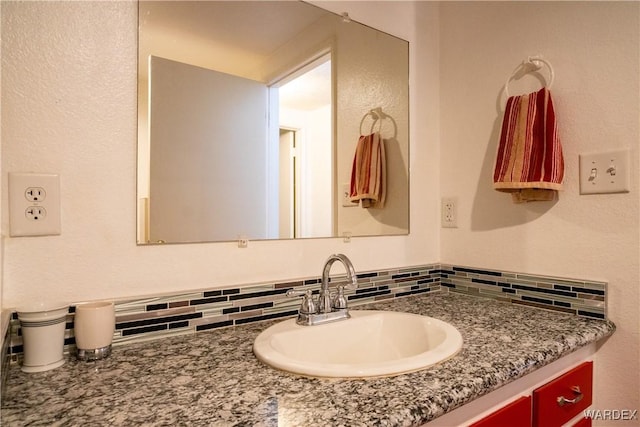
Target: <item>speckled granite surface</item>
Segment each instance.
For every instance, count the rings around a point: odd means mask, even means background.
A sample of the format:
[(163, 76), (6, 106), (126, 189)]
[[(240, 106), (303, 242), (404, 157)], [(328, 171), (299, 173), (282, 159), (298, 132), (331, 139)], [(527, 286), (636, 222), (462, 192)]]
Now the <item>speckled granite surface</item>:
[(117, 347), (109, 359), (92, 363), (82, 363), (71, 359), (62, 367), (43, 373), (24, 375), (15, 364), (9, 371), (7, 393), (2, 398), (2, 426), (43, 425), (92, 425), (283, 426), (409, 426), (420, 425), (553, 361), (583, 346), (613, 333), (615, 327), (611, 322), (584, 318), (514, 305), (476, 297), (444, 293), (402, 299), (358, 308), (402, 311), (428, 315), (451, 323), (458, 328), (464, 339), (463, 349), (458, 355), (441, 364), (421, 371), (389, 378), (358, 380), (313, 379), (277, 371), (260, 363), (252, 354), (252, 342), (259, 333), (275, 322), (267, 322)]

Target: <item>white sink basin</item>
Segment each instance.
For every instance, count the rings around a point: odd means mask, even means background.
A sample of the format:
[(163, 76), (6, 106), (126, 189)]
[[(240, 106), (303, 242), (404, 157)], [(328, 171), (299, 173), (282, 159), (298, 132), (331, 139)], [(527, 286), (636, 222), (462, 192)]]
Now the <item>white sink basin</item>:
[(357, 377), (390, 376), (419, 370), (440, 362), (455, 355), (462, 347), (462, 338), (458, 330), (448, 323), (429, 317), (401, 312), (352, 310), (350, 319), (314, 326), (299, 326), (293, 318), (269, 327), (256, 338), (253, 348), (258, 359), (271, 366), (287, 371), (310, 376), (329, 377)]

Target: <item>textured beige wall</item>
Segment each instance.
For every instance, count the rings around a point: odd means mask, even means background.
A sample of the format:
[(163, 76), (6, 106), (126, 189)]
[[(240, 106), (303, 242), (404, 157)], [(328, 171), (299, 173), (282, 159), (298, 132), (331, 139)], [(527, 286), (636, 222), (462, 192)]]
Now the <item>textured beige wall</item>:
[[(441, 4), (441, 189), (443, 196), (457, 196), (459, 203), (458, 229), (442, 229), (440, 261), (516, 271), (609, 281), (609, 315), (618, 327), (616, 333), (599, 349), (596, 367), (596, 409), (640, 409), (639, 346), (639, 267), (640, 253), (638, 163), (640, 104), (640, 2), (452, 2)], [(542, 54), (555, 68), (555, 80), (552, 89), (566, 161), (565, 188), (556, 203), (513, 204), (509, 196), (492, 190), (492, 171), (501, 117), (496, 108), (501, 88), (515, 67), (528, 56)], [(579, 195), (578, 154), (619, 148), (631, 148), (631, 193), (615, 195)], [(508, 85), (511, 95), (540, 88), (537, 79), (525, 77)]]
[[(248, 249), (239, 249), (232, 243), (145, 247), (135, 246), (136, 68), (136, 3), (119, 2), (87, 3), (2, 2), (2, 231), (8, 233), (6, 173), (10, 171), (60, 172), (62, 196), (62, 236), (30, 238), (5, 238), (3, 298), (5, 307), (40, 298), (74, 301), (175, 291), (320, 274), (320, 266), (330, 252), (346, 252), (359, 270), (439, 261), (545, 274), (607, 280), (610, 284), (610, 312), (619, 329), (597, 352), (596, 407), (600, 409), (638, 409), (638, 305), (639, 261), (638, 120), (638, 42), (639, 3), (550, 2), (546, 3), (409, 3), (325, 2), (328, 7), (411, 41), (411, 236), (355, 239), (348, 245), (338, 238), (295, 242), (251, 242)], [(525, 56), (541, 53), (555, 66), (556, 82), (553, 89), (567, 161), (566, 188), (556, 204), (514, 206), (505, 195), (491, 191), (490, 180), (499, 116), (496, 106), (501, 87), (512, 70)], [(625, 195), (579, 196), (577, 179), (577, 154), (618, 147), (632, 148), (632, 193)], [(439, 195), (459, 197), (459, 229), (439, 230)], [(511, 86), (511, 91), (527, 90), (528, 80)]]
[[(358, 270), (420, 264), (437, 261), (438, 228), (435, 221), (429, 221), (432, 192), (427, 192), (424, 182), (436, 189), (437, 175), (433, 168), (415, 175), (423, 185), (413, 187), (412, 217), (414, 221), (411, 236), (368, 238), (355, 238), (348, 244), (339, 239), (250, 242), (247, 249), (239, 249), (236, 243), (136, 247), (136, 155), (137, 15), (135, 2), (2, 2), (3, 14), (2, 90), (3, 212), (7, 210), (6, 173), (10, 171), (58, 172), (61, 178), (62, 232), (61, 236), (26, 238), (6, 238), (4, 266), (4, 306), (9, 307), (37, 299), (58, 299), (71, 301), (132, 296), (318, 275), (325, 259), (333, 252), (347, 253)], [(408, 38), (413, 37), (413, 22), (403, 18), (412, 16), (412, 4), (402, 3), (389, 6), (397, 15), (357, 2), (347, 10), (365, 23), (372, 19), (384, 22), (383, 29)], [(422, 121), (419, 125), (412, 125), (412, 133), (423, 136), (429, 133), (429, 124)], [(411, 136), (411, 140), (435, 146), (437, 140)], [(412, 149), (412, 163), (427, 153)], [(8, 235), (8, 219), (5, 213), (2, 224), (3, 234)], [(422, 105), (417, 105), (413, 112), (419, 115)]]

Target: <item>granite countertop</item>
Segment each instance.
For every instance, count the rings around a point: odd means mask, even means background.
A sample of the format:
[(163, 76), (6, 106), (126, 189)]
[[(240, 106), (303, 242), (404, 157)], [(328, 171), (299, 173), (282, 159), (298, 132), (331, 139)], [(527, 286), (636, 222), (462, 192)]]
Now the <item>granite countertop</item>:
[(329, 379), (307, 378), (273, 369), (259, 362), (252, 353), (252, 342), (262, 330), (276, 322), (271, 321), (116, 347), (109, 358), (96, 362), (78, 362), (72, 357), (60, 368), (38, 374), (24, 374), (16, 364), (9, 369), (7, 391), (2, 400), (1, 422), (3, 426), (40, 425), (154, 425), (261, 426), (416, 426), (435, 418), (590, 343), (612, 334), (615, 329), (613, 323), (520, 306), (483, 298), (447, 293), (440, 293), (366, 305), (357, 308), (402, 311), (427, 315), (449, 322), (458, 328), (464, 339), (463, 349), (456, 356), (438, 365), (417, 372), (386, 378), (360, 379)]

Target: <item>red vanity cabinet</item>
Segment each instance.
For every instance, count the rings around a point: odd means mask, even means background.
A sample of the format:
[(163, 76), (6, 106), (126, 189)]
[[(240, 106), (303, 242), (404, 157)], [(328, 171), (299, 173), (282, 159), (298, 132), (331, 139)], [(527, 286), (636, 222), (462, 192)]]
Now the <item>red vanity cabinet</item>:
[(510, 426), (527, 427), (531, 426), (532, 412), (532, 400), (531, 396), (523, 396), (500, 409), (494, 412), (482, 419), (470, 425), (470, 427), (503, 427)]
[(581, 413), (592, 404), (593, 362), (589, 361), (581, 364), (571, 370), (533, 391), (533, 427), (548, 427), (561, 426)]
[(582, 418), (572, 425), (571, 427), (592, 427), (592, 420), (589, 418)]
[[(559, 376), (530, 391), (529, 395), (523, 396), (468, 426), (472, 427), (561, 427), (579, 415), (592, 404), (593, 361), (586, 361)], [(591, 419), (583, 418), (574, 423), (571, 427), (591, 427)]]

